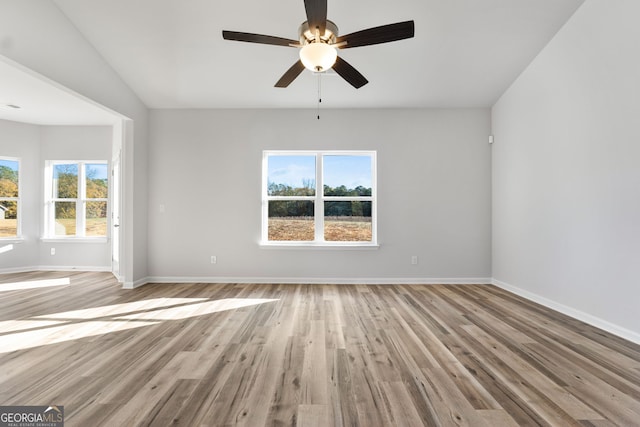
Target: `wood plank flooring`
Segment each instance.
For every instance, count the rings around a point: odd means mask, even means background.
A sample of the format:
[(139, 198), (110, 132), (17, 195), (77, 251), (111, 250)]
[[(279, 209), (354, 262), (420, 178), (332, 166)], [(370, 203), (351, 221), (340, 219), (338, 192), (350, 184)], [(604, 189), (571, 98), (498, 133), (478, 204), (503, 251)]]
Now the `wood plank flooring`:
[(64, 405), (67, 426), (424, 426), (640, 426), (640, 347), (489, 285), (400, 285), (156, 284), (123, 291), (109, 273), (36, 273), (0, 275), (0, 405)]

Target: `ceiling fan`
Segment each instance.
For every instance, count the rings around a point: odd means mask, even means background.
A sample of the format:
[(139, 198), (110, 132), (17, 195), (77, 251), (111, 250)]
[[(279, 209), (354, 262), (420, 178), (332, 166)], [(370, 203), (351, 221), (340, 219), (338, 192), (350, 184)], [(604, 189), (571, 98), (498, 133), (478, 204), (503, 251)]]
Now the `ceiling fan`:
[(332, 69), (354, 87), (359, 88), (368, 83), (367, 79), (346, 61), (337, 55), (337, 49), (344, 49), (390, 42), (414, 37), (414, 21), (407, 21), (370, 28), (342, 36), (338, 36), (338, 28), (335, 23), (327, 19), (327, 0), (304, 0), (307, 20), (301, 24), (298, 31), (299, 35), (299, 41), (273, 36), (223, 30), (222, 35), (225, 40), (230, 40), (300, 48), (300, 58), (292, 67), (288, 69), (274, 87), (285, 88), (297, 78), (302, 72), (306, 68), (314, 72), (323, 72)]

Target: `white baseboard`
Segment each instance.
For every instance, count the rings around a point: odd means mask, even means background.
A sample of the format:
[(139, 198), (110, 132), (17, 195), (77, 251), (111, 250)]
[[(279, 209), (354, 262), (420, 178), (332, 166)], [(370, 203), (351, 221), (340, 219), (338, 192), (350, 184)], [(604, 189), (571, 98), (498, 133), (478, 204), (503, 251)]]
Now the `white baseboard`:
[(491, 284), (491, 278), (421, 278), (329, 278), (307, 277), (188, 277), (190, 276), (175, 277), (151, 276), (144, 279), (145, 283), (248, 283), (271, 284), (355, 284), (376, 285), (399, 284)]
[(127, 281), (122, 281), (122, 289), (129, 289), (129, 290), (137, 288), (142, 286), (148, 283), (150, 283), (150, 282), (147, 277), (140, 279), (139, 279), (133, 282)]
[(111, 266), (38, 266), (35, 270), (42, 271), (72, 271), (95, 272), (111, 272)]
[(112, 267), (104, 266), (44, 266), (32, 266), (9, 268), (0, 269), (0, 274), (11, 273), (24, 273), (36, 271), (66, 271), (68, 272), (73, 271), (110, 272)]
[(631, 330), (627, 329), (571, 307), (559, 303), (509, 284), (492, 278), (492, 284), (500, 288), (559, 312), (620, 337), (640, 345), (640, 334)]
[(25, 273), (34, 271), (36, 269), (33, 267), (13, 267), (11, 268), (1, 268), (0, 270), (0, 274), (21, 273)]

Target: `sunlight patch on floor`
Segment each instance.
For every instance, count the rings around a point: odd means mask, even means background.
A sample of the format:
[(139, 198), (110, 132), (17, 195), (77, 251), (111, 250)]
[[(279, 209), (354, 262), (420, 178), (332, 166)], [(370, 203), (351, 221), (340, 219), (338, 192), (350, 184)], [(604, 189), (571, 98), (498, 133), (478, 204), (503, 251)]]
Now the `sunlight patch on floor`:
[(160, 322), (141, 322), (93, 321), (88, 321), (79, 323), (64, 323), (58, 326), (42, 328), (0, 336), (0, 353), (4, 353), (13, 351), (26, 349), (39, 346), (59, 343), (114, 332), (132, 329), (159, 323)]
[(197, 303), (184, 306), (163, 309), (118, 317), (117, 319), (152, 320), (179, 320), (202, 315), (211, 314), (217, 312), (241, 308), (265, 303), (277, 301), (277, 299), (255, 299), (233, 298)]
[[(9, 333), (30, 329), (40, 328), (58, 325), (62, 322), (55, 320), (9, 320), (7, 321), (0, 321), (0, 334)], [(0, 336), (0, 340), (2, 339)]]
[(0, 292), (8, 291), (21, 290), (33, 289), (49, 287), (58, 286), (65, 286), (70, 284), (70, 278), (60, 278), (58, 279), (50, 279), (30, 281), (17, 282), (9, 283), (0, 283)]
[(243, 298), (229, 298), (218, 300), (211, 300), (204, 298), (158, 298), (104, 306), (37, 316), (27, 319), (0, 321), (0, 353), (8, 352), (64, 342), (121, 331), (159, 324), (165, 321), (182, 320), (223, 311), (236, 309), (277, 301), (277, 299)]
[(190, 304), (202, 301), (208, 301), (208, 298), (155, 298), (157, 299), (142, 300), (131, 302), (97, 307), (50, 314), (33, 317), (37, 319), (92, 319), (147, 310), (153, 310), (177, 305)]

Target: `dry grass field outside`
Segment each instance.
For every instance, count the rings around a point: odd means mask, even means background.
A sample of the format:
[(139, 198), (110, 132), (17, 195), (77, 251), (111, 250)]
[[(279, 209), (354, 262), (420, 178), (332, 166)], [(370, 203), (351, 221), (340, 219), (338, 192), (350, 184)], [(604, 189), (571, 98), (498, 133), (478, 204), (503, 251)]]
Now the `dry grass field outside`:
[(0, 219), (0, 237), (15, 237), (17, 234), (17, 219)]
[[(363, 241), (370, 242), (372, 239), (371, 219), (367, 217), (327, 217), (325, 220), (325, 241)], [(292, 217), (275, 218), (269, 218), (268, 237), (269, 241), (314, 241), (314, 219), (310, 217), (290, 218)]]
[[(107, 222), (106, 218), (86, 218), (86, 229), (85, 236), (107, 236)], [(58, 234), (58, 227), (56, 227), (56, 235), (76, 235), (76, 218), (70, 218), (68, 219), (57, 219), (55, 224), (61, 226), (60, 228), (65, 230), (65, 234)]]
[[(86, 221), (87, 227), (85, 235), (88, 236), (107, 236), (107, 222), (106, 218), (88, 218)], [(17, 219), (0, 219), (0, 237), (16, 237), (17, 233)], [(76, 219), (59, 219), (55, 222), (61, 226), (56, 230), (65, 230), (65, 234), (57, 234), (60, 235), (76, 235)]]
[(286, 218), (269, 218), (268, 233), (268, 241), (314, 241), (314, 219), (311, 217), (301, 217), (300, 219)]

